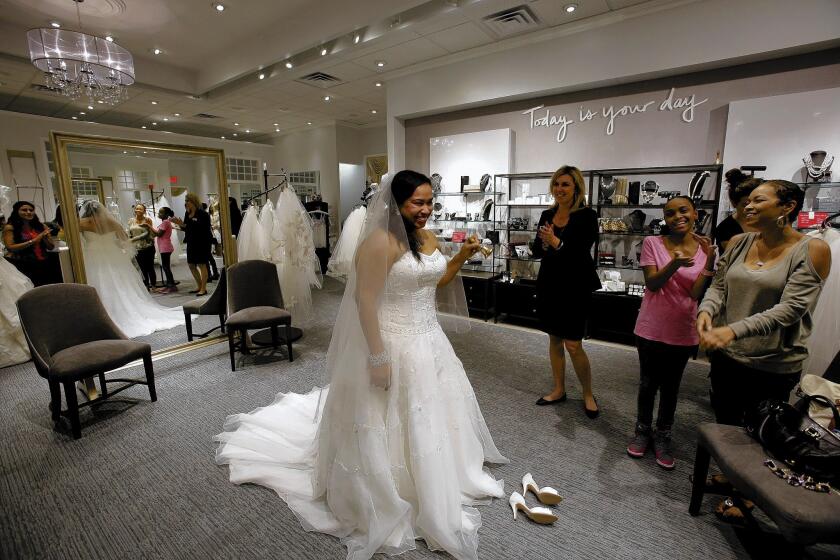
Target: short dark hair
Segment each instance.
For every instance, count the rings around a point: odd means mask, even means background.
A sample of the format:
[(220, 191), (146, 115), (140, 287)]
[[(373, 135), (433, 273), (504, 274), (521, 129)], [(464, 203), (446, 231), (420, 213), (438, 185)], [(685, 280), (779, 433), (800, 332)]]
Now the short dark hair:
[[(391, 192), (398, 207), (401, 207), (404, 202), (410, 198), (417, 188), (424, 184), (431, 184), (431, 179), (424, 174), (411, 170), (404, 170), (396, 173), (391, 183)], [(403, 218), (410, 249), (415, 258), (420, 259), (419, 250), (419, 240), (416, 235), (416, 229), (413, 223)]]
[(787, 217), (793, 224), (803, 207), (805, 194), (803, 189), (798, 185), (790, 181), (778, 179), (774, 179), (760, 183), (769, 185), (773, 188), (775, 193), (778, 198), (781, 206), (782, 205), (792, 202), (796, 203), (794, 209)]
[(687, 195), (678, 195), (670, 198), (666, 201), (666, 204), (673, 200), (678, 199), (683, 199), (687, 201), (691, 207), (692, 209), (696, 210), (696, 206), (694, 200), (693, 202), (692, 198)]
[(170, 208), (166, 206), (162, 206), (159, 211), (163, 213), (166, 218), (170, 218), (174, 216), (174, 211)]

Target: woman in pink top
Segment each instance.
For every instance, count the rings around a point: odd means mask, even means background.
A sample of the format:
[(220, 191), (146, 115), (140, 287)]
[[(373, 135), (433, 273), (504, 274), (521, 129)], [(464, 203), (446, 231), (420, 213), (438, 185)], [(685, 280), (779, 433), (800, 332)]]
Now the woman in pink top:
[(174, 216), (174, 212), (168, 207), (163, 206), (158, 212), (158, 218), (162, 220), (156, 231), (150, 227), (152, 233), (157, 239), (157, 244), (161, 259), (161, 264), (166, 280), (166, 286), (160, 291), (169, 292), (177, 291), (176, 283), (173, 276), (170, 263), (172, 253), (174, 249), (171, 238), (173, 228), (170, 219)]
[[(682, 374), (689, 358), (696, 350), (699, 340), (694, 323), (697, 310), (697, 302), (702, 296), (708, 280), (714, 275), (715, 249), (710, 240), (693, 233), (697, 212), (691, 199), (680, 195), (668, 201), (663, 211), (667, 230), (665, 235), (645, 238), (640, 261), (645, 276), (646, 290), (635, 327), (640, 365), (640, 382), (637, 405), (637, 422), (634, 436), (626, 451), (633, 458), (643, 457), (652, 439), (657, 464), (666, 469), (674, 469), (674, 460), (671, 449), (671, 432)], [(655, 433), (652, 432), (653, 408), (657, 391), (661, 393)]]

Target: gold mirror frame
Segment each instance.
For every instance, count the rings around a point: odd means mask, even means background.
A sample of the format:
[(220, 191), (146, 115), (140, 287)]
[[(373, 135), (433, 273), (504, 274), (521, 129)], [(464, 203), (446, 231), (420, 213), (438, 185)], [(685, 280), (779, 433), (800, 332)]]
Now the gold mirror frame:
[[(138, 149), (161, 153), (188, 154), (215, 158), (220, 201), (228, 201), (228, 187), (226, 177), (225, 155), (222, 149), (207, 148), (145, 141), (96, 136), (77, 135), (52, 131), (49, 135), (55, 162), (59, 185), (59, 197), (62, 208), (75, 208), (75, 196), (73, 196), (71, 170), (68, 151), (68, 146), (90, 146), (125, 149)], [(79, 218), (77, 212), (65, 212), (63, 217), (65, 236), (68, 245), (75, 282), (87, 283), (81, 244), (81, 234), (79, 226)], [(224, 265), (228, 267), (237, 262), (236, 246), (231, 233), (229, 204), (220, 203), (219, 207), (223, 241)], [(153, 352), (156, 358), (171, 354), (174, 350), (193, 349), (203, 347), (225, 337), (217, 336), (196, 340), (164, 349), (158, 349)]]

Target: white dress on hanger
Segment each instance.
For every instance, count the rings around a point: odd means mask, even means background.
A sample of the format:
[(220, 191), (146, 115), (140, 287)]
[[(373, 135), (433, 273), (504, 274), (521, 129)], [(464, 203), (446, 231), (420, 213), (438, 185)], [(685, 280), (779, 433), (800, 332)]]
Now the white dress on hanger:
[(277, 250), (279, 243), (277, 239), (276, 224), (274, 205), (270, 199), (260, 209), (259, 220), (262, 242), (261, 242), (264, 252), (263, 260), (268, 260), (276, 262), (273, 258)]
[[(347, 547), (349, 560), (367, 560), (375, 553), (398, 554), (415, 548), (415, 539), (424, 539), (430, 549), (447, 551), (459, 560), (477, 559), (477, 534), (482, 518), (474, 506), (504, 495), (503, 481), (495, 479), (483, 466), (484, 462), (507, 463), (495, 446), (462, 365), (436, 318), (435, 297), (438, 282), (446, 271), (447, 261), (440, 251), (417, 259), (408, 251), (392, 267), (387, 278), (385, 300), (392, 302), (379, 308), (379, 323), (383, 342), (391, 359), (391, 385), (387, 392), (366, 384), (312, 390), (309, 394), (279, 394), (271, 405), (227, 418), (216, 455), (217, 463), (230, 464), (230, 480), (236, 484), (253, 483), (269, 487), (285, 500), (305, 529), (337, 536)], [(370, 391), (369, 396), (353, 401), (343, 395)], [(319, 397), (327, 401), (318, 418)], [(363, 403), (364, 410), (354, 407), (352, 403)]]
[(16, 302), (24, 293), (33, 288), (33, 283), (4, 258), (0, 255), (0, 368), (29, 361), (30, 357), (28, 346), (22, 330), (16, 306)]
[(840, 231), (829, 227), (822, 230), (812, 232), (808, 235), (824, 241), (829, 244), (832, 260), (832, 266), (828, 277), (824, 282), (820, 298), (813, 314), (813, 324), (810, 336), (807, 342), (809, 354), (803, 372), (823, 376), (840, 349), (840, 286)]
[(364, 223), (366, 215), (366, 209), (363, 205), (352, 211), (345, 221), (339, 238), (328, 264), (328, 274), (341, 279), (346, 278), (349, 274), (352, 267), (353, 260)]
[(312, 310), (311, 286), (320, 287), (320, 262), (315, 252), (312, 223), (311, 218), (292, 187), (287, 187), (280, 192), (275, 212), (276, 227), (273, 231), (277, 242), (275, 246), (272, 242), (272, 261), (277, 263), (281, 288), (285, 306), (292, 314), (293, 322), (298, 323), (304, 322), (311, 316)]
[(85, 269), (88, 284), (96, 288), (100, 299), (111, 318), (127, 337), (131, 338), (148, 335), (156, 331), (170, 329), (184, 324), (184, 316), (181, 307), (168, 308), (156, 303), (143, 284), (131, 261), (132, 255), (118, 239), (115, 233), (111, 232), (102, 234), (84, 230), (82, 234)]
[(239, 234), (237, 238), (237, 253), (239, 261), (252, 260), (266, 260), (267, 253), (263, 237), (263, 233), (259, 219), (259, 206), (251, 205), (246, 211), (241, 225)]

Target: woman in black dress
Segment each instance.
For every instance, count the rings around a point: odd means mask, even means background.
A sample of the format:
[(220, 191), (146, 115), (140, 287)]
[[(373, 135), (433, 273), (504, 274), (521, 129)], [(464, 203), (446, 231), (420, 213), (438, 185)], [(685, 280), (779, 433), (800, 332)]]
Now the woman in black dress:
[(590, 362), (582, 344), (592, 293), (601, 287), (591, 252), (597, 236), (597, 213), (585, 205), (585, 184), (580, 170), (571, 166), (563, 166), (554, 173), (549, 184), (555, 203), (551, 208), (543, 212), (539, 220), (538, 237), (534, 242), (533, 255), (542, 259), (537, 281), (538, 311), (542, 330), (549, 334), (549, 353), (555, 384), (551, 392), (536, 402), (542, 406), (566, 401), (565, 378), (565, 352), (568, 352), (581, 385), (586, 416), (596, 418), (600, 412), (592, 390)]
[(185, 198), (186, 215), (184, 219), (172, 218), (172, 222), (185, 232), (184, 241), (187, 247), (187, 263), (196, 282), (196, 290), (191, 290), (190, 293), (195, 293), (200, 296), (207, 294), (206, 287), (208, 276), (208, 262), (211, 257), (212, 233), (210, 217), (202, 208), (198, 196), (194, 193), (188, 193)]
[(30, 279), (36, 287), (44, 285), (63, 282), (58, 255), (54, 250), (55, 245), (50, 228), (41, 223), (36, 213), (34, 204), (27, 201), (19, 201), (14, 204), (8, 222), (3, 228), (3, 240), (7, 253), (6, 257), (19, 271)]

